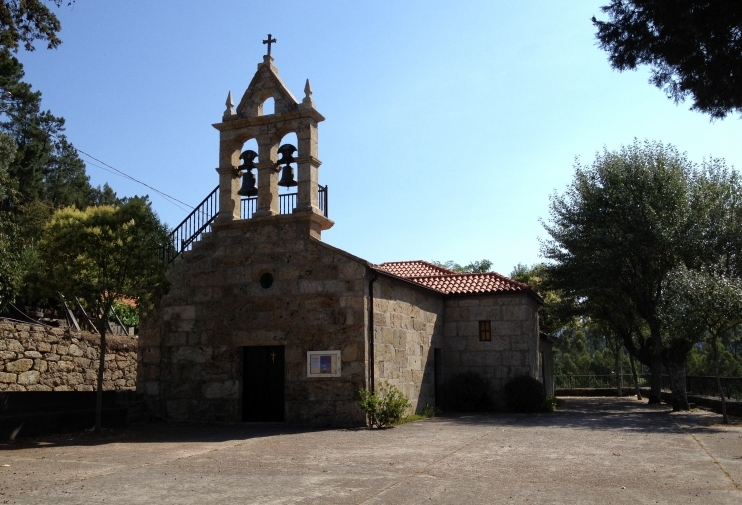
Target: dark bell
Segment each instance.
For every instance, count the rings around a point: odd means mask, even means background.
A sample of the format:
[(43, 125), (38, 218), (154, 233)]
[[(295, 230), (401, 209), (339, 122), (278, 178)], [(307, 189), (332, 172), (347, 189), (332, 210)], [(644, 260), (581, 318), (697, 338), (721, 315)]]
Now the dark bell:
[(281, 179), (278, 183), (279, 186), (284, 187), (294, 187), (298, 185), (298, 183), (295, 179), (293, 169), (290, 165), (291, 163), (295, 163), (295, 159), (293, 157), (293, 153), (297, 150), (292, 144), (285, 144), (278, 149), (279, 154), (281, 154), (281, 159), (278, 160), (278, 165), (284, 165)]
[(280, 165), (288, 165), (295, 162), (293, 155), (294, 152), (298, 150), (292, 144), (285, 144), (278, 149), (278, 153), (283, 157), (276, 162)]
[(286, 165), (282, 170), (282, 175), (281, 179), (278, 183), (279, 186), (284, 187), (294, 187), (298, 185), (298, 183), (295, 179), (293, 169), (290, 165)]
[(254, 160), (259, 154), (252, 150), (247, 150), (240, 154), (240, 158), (244, 163), (238, 168), (241, 170), (250, 170), (255, 168), (255, 164)]
[(243, 160), (243, 164), (239, 168), (240, 170), (244, 170), (241, 187), (237, 194), (243, 196), (256, 196), (258, 193), (256, 186), (256, 179), (252, 171), (255, 166), (254, 160), (258, 155), (255, 151), (247, 150), (240, 155), (240, 159)]
[(251, 170), (247, 170), (243, 175), (241, 188), (239, 189), (238, 194), (242, 196), (249, 196), (247, 197), (255, 196), (259, 193), (256, 187), (256, 179), (254, 175)]

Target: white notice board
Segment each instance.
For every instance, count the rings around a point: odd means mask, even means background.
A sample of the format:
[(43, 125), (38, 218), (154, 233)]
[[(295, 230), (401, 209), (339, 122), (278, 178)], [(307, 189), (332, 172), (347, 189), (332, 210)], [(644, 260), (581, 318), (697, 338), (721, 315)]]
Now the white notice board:
[(328, 351), (307, 351), (307, 377), (341, 377), (341, 350), (330, 350)]

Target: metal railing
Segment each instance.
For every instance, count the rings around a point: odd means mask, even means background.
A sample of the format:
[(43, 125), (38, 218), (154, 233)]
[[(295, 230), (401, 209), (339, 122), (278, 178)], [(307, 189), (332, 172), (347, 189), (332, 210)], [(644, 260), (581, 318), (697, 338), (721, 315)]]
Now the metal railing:
[(318, 195), (318, 204), (320, 209), (323, 213), (325, 217), (328, 217), (328, 185), (323, 186), (319, 186)]
[[(279, 194), (279, 214), (292, 214), (296, 206), (298, 192)], [(241, 219), (247, 219), (252, 218), (257, 209), (257, 197), (250, 197), (241, 199)], [(318, 186), (318, 206), (326, 218), (328, 215), (328, 186)]]
[[(598, 375), (588, 374), (590, 375), (556, 375), (554, 379), (555, 389), (597, 388), (616, 388), (616, 374)], [(619, 377), (622, 381), (622, 387), (626, 388), (635, 386), (632, 374), (623, 374)], [(638, 375), (640, 387), (649, 387), (649, 375)]]
[[(218, 185), (179, 225), (175, 227), (168, 237), (166, 244), (160, 248), (159, 255), (161, 260), (169, 264), (184, 252), (190, 250), (203, 233), (209, 231), (211, 225), (218, 215)], [(297, 192), (279, 195), (279, 213), (284, 214), (291, 214), (296, 206), (297, 198)], [(241, 199), (240, 214), (242, 219), (251, 219), (257, 209), (257, 197), (250, 197)], [(326, 218), (328, 215), (328, 186), (318, 186), (318, 205)]]
[[(555, 389), (603, 388), (607, 389), (616, 387), (616, 377), (613, 373), (609, 375), (556, 375), (554, 379)], [(690, 395), (719, 397), (716, 376), (692, 376), (688, 375), (686, 379), (686, 392)], [(721, 387), (728, 399), (742, 400), (742, 377), (720, 377)], [(634, 387), (633, 375), (624, 373), (621, 377), (623, 389), (629, 389)], [(650, 375), (644, 374), (638, 376), (639, 387), (650, 387)], [(662, 389), (669, 390), (669, 379), (668, 375), (662, 375)]]
[[(719, 395), (716, 377), (710, 376), (687, 376), (686, 381), (686, 389), (688, 394), (703, 396), (719, 397)], [(742, 377), (720, 377), (721, 386), (727, 399), (742, 400)], [(663, 386), (664, 388), (665, 377), (663, 377)]]
[(219, 187), (217, 186), (179, 225), (175, 227), (169, 235), (166, 243), (160, 249), (160, 259), (170, 263), (181, 254), (185, 251), (192, 249), (192, 245), (211, 224), (217, 216), (219, 207), (218, 202), (218, 191)]

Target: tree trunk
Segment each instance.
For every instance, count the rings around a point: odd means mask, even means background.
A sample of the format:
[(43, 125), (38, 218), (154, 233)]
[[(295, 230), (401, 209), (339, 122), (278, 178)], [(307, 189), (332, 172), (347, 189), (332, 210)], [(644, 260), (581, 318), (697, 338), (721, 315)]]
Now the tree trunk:
[(620, 357), (621, 344), (619, 340), (615, 338), (614, 343), (614, 357), (615, 365), (616, 381), (617, 397), (623, 397), (622, 385), (622, 381), (620, 363)]
[(97, 387), (96, 399), (95, 422), (94, 432), (99, 434), (101, 433), (101, 429), (103, 398), (103, 381), (105, 364), (106, 350), (106, 330), (108, 323), (108, 317), (107, 313), (104, 313), (99, 320), (99, 325), (98, 329), (100, 337), (99, 361)]
[(726, 399), (721, 383), (718, 363), (719, 359), (718, 354), (718, 337), (714, 336), (711, 341), (712, 349), (712, 356), (718, 391), (721, 399), (722, 407), (723, 424), (728, 424), (728, 418), (726, 406)]
[(682, 358), (670, 359), (666, 360), (670, 381), (670, 387), (672, 394), (672, 403), (673, 411), (689, 410), (689, 406), (686, 393), (686, 380), (685, 359), (684, 355)]
[(650, 382), (650, 387), (649, 404), (657, 404), (661, 403), (662, 377), (662, 366), (663, 362), (662, 357), (662, 353), (663, 347), (659, 328), (651, 328), (653, 348), (650, 369), (651, 373)]
[(633, 355), (629, 353), (630, 364), (635, 388), (635, 392), (638, 400), (642, 400), (642, 397), (638, 379), (638, 375), (636, 370), (635, 363)]
[(658, 355), (652, 355), (652, 362), (650, 368), (650, 392), (648, 400), (650, 404), (657, 404), (661, 403), (662, 377), (662, 358)]

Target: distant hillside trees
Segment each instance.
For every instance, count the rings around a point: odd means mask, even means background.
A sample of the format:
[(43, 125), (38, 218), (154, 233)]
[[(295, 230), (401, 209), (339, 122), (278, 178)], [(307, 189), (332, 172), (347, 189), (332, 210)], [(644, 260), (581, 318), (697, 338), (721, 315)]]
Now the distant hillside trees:
[(490, 272), (492, 268), (492, 261), (485, 259), (471, 262), (468, 264), (463, 266), (451, 260), (444, 262), (433, 261), (431, 262), (437, 266), (451, 270), (457, 273), (483, 273)]

